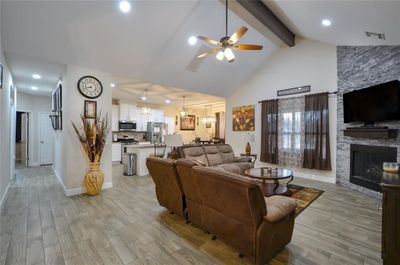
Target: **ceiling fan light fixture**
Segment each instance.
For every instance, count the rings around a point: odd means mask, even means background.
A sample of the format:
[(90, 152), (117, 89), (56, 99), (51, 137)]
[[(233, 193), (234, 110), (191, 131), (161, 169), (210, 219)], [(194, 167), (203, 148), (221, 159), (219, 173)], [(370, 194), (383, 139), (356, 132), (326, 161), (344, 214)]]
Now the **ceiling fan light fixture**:
[(226, 48), (224, 51), (224, 55), (228, 61), (230, 61), (234, 60), (235, 57), (233, 52), (230, 48)]
[(216, 55), (216, 59), (220, 61), (224, 61), (223, 60), (225, 56), (223, 51), (219, 51)]

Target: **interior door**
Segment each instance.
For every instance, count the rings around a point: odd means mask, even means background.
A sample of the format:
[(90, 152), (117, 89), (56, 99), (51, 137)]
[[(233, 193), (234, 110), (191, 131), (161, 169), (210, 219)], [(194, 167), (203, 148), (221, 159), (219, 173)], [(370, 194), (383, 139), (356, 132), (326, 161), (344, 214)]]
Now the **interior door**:
[(45, 165), (52, 164), (53, 162), (54, 139), (54, 133), (49, 116), (51, 114), (47, 113), (41, 113), (40, 116), (40, 163), (41, 165)]
[(22, 113), (21, 116), (21, 139), (19, 143), (20, 151), (21, 164), (24, 166), (28, 167), (29, 165), (29, 158), (28, 154), (29, 144), (29, 113)]

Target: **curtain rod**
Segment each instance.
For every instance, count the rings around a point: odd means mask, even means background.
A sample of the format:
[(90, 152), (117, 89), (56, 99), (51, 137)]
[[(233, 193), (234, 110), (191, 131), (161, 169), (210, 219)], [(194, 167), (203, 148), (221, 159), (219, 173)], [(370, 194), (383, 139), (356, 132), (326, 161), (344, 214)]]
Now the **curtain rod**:
[[(327, 95), (336, 94), (334, 95), (338, 94), (338, 91), (335, 91), (331, 92), (326, 92), (329, 94)], [(318, 92), (320, 93), (306, 94), (309, 95), (313, 95), (323, 93), (325, 92)], [(263, 101), (267, 101), (265, 100), (260, 100), (262, 101), (258, 101), (258, 103), (262, 103)], [(285, 97), (288, 98), (292, 98), (290, 97)]]

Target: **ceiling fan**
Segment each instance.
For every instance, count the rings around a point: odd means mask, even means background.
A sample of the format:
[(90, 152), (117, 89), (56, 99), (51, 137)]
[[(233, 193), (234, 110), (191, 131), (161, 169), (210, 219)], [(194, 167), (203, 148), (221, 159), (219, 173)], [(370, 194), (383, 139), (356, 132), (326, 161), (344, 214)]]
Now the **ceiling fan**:
[(264, 47), (260, 45), (244, 44), (237, 44), (237, 42), (247, 31), (249, 29), (243, 26), (238, 29), (232, 36), (228, 36), (228, 0), (226, 0), (226, 32), (225, 36), (220, 39), (220, 41), (215, 40), (207, 37), (201, 36), (197, 36), (197, 38), (209, 44), (215, 45), (219, 46), (205, 53), (199, 54), (196, 58), (201, 58), (215, 54), (216, 54), (216, 59), (223, 61), (225, 57), (229, 63), (234, 62), (235, 56), (232, 50), (260, 50)]

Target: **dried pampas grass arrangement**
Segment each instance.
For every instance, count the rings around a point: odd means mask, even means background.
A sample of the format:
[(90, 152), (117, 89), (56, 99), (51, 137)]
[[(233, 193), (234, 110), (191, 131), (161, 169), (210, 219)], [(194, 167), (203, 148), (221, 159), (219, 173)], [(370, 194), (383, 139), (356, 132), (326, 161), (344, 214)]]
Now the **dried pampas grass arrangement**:
[(108, 135), (110, 131), (107, 114), (102, 118), (100, 118), (101, 114), (95, 119), (88, 119), (81, 115), (82, 126), (79, 130), (74, 122), (72, 122), (73, 127), (87, 156), (90, 162), (95, 163), (100, 162), (106, 141)]

